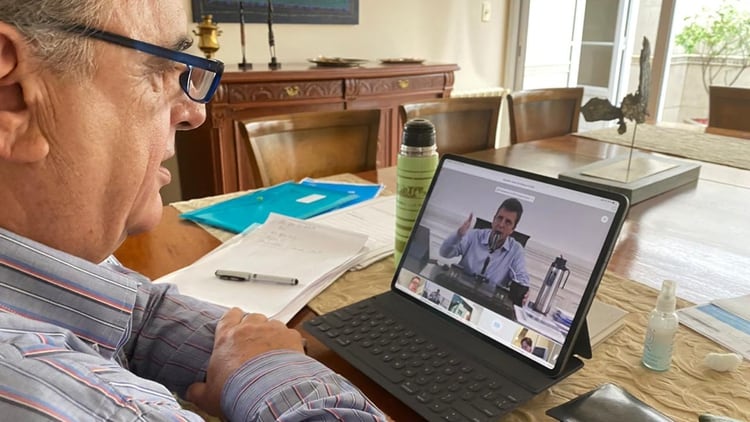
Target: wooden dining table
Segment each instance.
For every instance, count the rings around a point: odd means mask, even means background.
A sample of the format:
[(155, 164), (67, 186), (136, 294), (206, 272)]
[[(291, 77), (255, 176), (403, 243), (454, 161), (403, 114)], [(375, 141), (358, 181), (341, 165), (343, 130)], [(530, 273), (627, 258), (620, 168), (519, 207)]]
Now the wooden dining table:
[[(652, 287), (658, 286), (667, 278), (678, 282), (678, 296), (693, 303), (750, 293), (750, 278), (745, 270), (750, 268), (750, 225), (747, 218), (750, 207), (750, 171), (702, 162), (699, 181), (681, 186), (631, 207), (607, 268), (608, 273)], [(115, 255), (126, 266), (154, 279), (190, 264), (219, 245), (220, 241), (197, 225), (181, 220), (175, 207), (165, 206), (162, 221), (153, 231), (128, 237)], [(468, 157), (555, 177), (560, 173), (604, 159), (628, 153), (629, 148), (571, 135), (562, 136), (467, 154)], [(304, 331), (301, 324), (317, 315), (309, 306), (304, 308), (289, 322), (288, 326), (299, 329), (308, 342), (308, 353), (352, 381), (394, 420), (402, 421), (422, 420), (418, 415)], [(391, 167), (358, 174), (361, 178), (395, 188), (396, 168)]]

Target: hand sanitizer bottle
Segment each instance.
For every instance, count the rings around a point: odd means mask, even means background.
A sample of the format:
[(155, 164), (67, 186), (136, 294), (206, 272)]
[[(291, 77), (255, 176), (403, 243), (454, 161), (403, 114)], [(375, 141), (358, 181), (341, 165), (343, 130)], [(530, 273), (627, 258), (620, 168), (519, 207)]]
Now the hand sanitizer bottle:
[(670, 280), (664, 280), (657, 301), (656, 307), (650, 313), (645, 338), (642, 362), (645, 367), (656, 371), (665, 371), (669, 369), (671, 362), (674, 340), (678, 325), (678, 317), (675, 311), (676, 303), (675, 293), (676, 291), (676, 285), (674, 281)]

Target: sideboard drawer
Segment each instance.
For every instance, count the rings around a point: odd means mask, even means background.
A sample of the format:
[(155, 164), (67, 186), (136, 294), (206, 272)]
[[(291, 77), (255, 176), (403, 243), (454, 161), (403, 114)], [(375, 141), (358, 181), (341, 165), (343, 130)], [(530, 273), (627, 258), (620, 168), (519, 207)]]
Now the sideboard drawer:
[(278, 82), (266, 82), (233, 84), (227, 85), (228, 101), (231, 104), (253, 103), (262, 102), (303, 100), (333, 98), (343, 99), (344, 93), (343, 80), (339, 79), (332, 80), (300, 81)]
[(430, 74), (428, 75), (413, 75), (397, 77), (375, 78), (350, 80), (347, 86), (347, 97), (353, 97), (375, 95), (379, 95), (406, 94), (411, 92), (434, 91), (442, 92), (446, 84), (446, 77), (442, 74)]

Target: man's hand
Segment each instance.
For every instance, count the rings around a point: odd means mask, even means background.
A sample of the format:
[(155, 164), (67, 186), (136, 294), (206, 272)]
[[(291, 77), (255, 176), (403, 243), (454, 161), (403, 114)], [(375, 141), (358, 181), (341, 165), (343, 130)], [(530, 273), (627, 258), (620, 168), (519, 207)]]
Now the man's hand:
[(265, 315), (245, 313), (238, 308), (231, 308), (217, 324), (214, 343), (214, 347), (207, 370), (206, 381), (192, 384), (187, 390), (187, 399), (202, 409), (213, 415), (221, 416), (220, 402), (222, 389), (230, 376), (247, 361), (263, 353), (274, 350), (286, 349), (304, 353), (303, 342), (300, 334), (295, 330), (287, 328), (281, 321), (269, 320)]
[(466, 233), (471, 227), (472, 222), (473, 218), (473, 213), (470, 213), (470, 214), (467, 220), (459, 227), (458, 232), (459, 237), (463, 237)]

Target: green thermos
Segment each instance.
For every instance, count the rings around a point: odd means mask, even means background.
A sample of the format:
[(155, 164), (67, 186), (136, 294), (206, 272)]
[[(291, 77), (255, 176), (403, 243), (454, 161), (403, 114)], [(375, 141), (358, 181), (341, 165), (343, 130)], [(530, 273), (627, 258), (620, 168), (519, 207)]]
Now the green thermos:
[(396, 218), (394, 256), (396, 263), (400, 262), (403, 251), (435, 172), (438, 162), (438, 156), (435, 139), (435, 127), (430, 121), (420, 118), (416, 118), (405, 122), (400, 150), (397, 160), (397, 185)]

